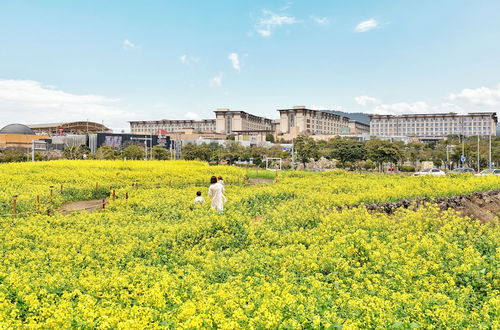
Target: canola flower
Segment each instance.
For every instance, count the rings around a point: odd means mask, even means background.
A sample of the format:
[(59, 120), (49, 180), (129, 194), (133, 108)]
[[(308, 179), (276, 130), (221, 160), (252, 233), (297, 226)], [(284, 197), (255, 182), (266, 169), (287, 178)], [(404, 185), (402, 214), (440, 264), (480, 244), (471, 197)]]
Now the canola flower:
[[(274, 185), (250, 186), (226, 184), (228, 201), (225, 214), (214, 213), (208, 206), (192, 208), (193, 193), (208, 186), (203, 182), (212, 174), (222, 175), (235, 184), (246, 174), (243, 170), (230, 167), (213, 167), (197, 162), (63, 162), (46, 163), (52, 173), (44, 173), (39, 164), (13, 164), (2, 168), (0, 183), (11, 182), (14, 190), (32, 186), (34, 193), (55, 182), (70, 182), (85, 198), (96, 180), (118, 187), (118, 197), (130, 190), (130, 200), (118, 198), (103, 212), (48, 216), (40, 214), (15, 218), (5, 216), (0, 222), (0, 328), (220, 328), (225, 329), (300, 328), (500, 328), (500, 279), (498, 222), (483, 224), (448, 211), (442, 212), (433, 206), (416, 211), (402, 210), (393, 215), (371, 214), (362, 208), (338, 212), (335, 206), (419, 196), (440, 196), (500, 188), (500, 181), (495, 177), (422, 178), (351, 174), (340, 172), (312, 174), (295, 172), (282, 174)], [(143, 176), (138, 189), (128, 190), (138, 174)], [(176, 185), (155, 186), (174, 176)], [(58, 194), (61, 203), (68, 196)]]

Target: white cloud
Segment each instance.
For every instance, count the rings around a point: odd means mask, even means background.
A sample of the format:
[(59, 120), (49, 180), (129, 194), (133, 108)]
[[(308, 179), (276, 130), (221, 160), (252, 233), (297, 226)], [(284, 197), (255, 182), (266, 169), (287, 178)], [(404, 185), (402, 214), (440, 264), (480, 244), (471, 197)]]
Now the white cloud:
[(380, 103), (380, 100), (376, 98), (368, 96), (357, 96), (356, 98), (355, 96), (355, 101), (359, 104), (363, 106), (365, 106), (370, 103), (376, 104)]
[(459, 93), (455, 94), (450, 94), (448, 98), (453, 101), (458, 100), (462, 100), (476, 105), (485, 106), (492, 106), (500, 104), (500, 83), (495, 88), (481, 87), (473, 89), (468, 88), (464, 89)]
[(294, 24), (299, 22), (294, 17), (286, 14), (276, 14), (269, 10), (265, 9), (262, 12), (263, 16), (258, 20), (256, 27), (256, 32), (260, 34), (260, 35), (264, 37), (268, 37), (272, 34), (275, 29), (285, 25), (289, 25)]
[(186, 113), (185, 117), (190, 120), (201, 120), (201, 116), (197, 114), (192, 112), (187, 112), (189, 113)]
[(139, 46), (133, 43), (127, 39), (126, 39), (124, 40), (123, 41), (123, 49), (126, 50), (131, 50), (139, 48)]
[(222, 73), (219, 73), (219, 74), (210, 79), (209, 84), (210, 87), (221, 87), (222, 85)]
[(257, 30), (257, 33), (264, 37), (268, 37), (273, 33), (269, 30)]
[(286, 5), (280, 8), (279, 11), (284, 11), (290, 9), (293, 3), (291, 2), (287, 2)]
[(228, 58), (231, 62), (232, 67), (238, 72), (242, 71), (241, 70), (240, 65), (239, 55), (236, 53), (230, 53), (228, 56)]
[(82, 95), (69, 93), (52, 86), (44, 85), (40, 82), (29, 80), (0, 80), (0, 123), (5, 123), (20, 122), (26, 124), (49, 122), (56, 122), (89, 120), (99, 122), (104, 121), (104, 124), (114, 128), (124, 128), (128, 126), (125, 121), (133, 118), (137, 115), (131, 112), (125, 111), (117, 107), (116, 103), (120, 100), (97, 95)]
[(426, 102), (422, 101), (418, 101), (416, 102), (401, 102), (390, 104), (379, 104), (374, 108), (365, 112), (374, 114), (389, 115), (413, 114), (430, 113), (446, 113), (450, 112), (463, 113), (468, 112), (462, 108), (458, 105), (451, 103), (444, 103), (432, 105)]
[(200, 60), (200, 58), (187, 55), (183, 55), (179, 57), (179, 61), (180, 60), (182, 64), (187, 65), (198, 64)]
[(390, 104), (381, 104), (377, 106), (369, 112), (383, 115), (390, 114), (405, 114), (424, 113), (433, 112), (430, 105), (423, 101), (420, 101), (411, 103), (402, 102)]
[(317, 17), (313, 15), (310, 16), (310, 17), (316, 24), (324, 26), (328, 25), (330, 21), (329, 20), (327, 17)]
[(366, 32), (368, 31), (379, 27), (379, 22), (374, 18), (370, 18), (370, 19), (359, 23), (355, 28), (355, 32)]

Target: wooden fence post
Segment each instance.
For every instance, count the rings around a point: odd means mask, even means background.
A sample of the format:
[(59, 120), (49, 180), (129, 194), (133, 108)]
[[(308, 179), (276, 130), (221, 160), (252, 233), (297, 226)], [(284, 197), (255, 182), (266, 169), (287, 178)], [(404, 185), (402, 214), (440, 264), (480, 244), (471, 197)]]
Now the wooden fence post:
[(105, 209), (106, 201), (105, 197), (102, 201), (102, 209)]
[(112, 200), (115, 200), (116, 198), (116, 192), (113, 188), (112, 193)]
[(61, 195), (63, 192), (63, 184), (61, 184), (60, 189)]
[(17, 199), (18, 195), (13, 195), (13, 217), (16, 218), (17, 216)]
[(38, 195), (36, 197), (37, 207), (38, 211), (40, 208), (40, 196)]
[(129, 195), (128, 192), (126, 192), (125, 197), (126, 202), (128, 202)]
[(50, 203), (54, 202), (53, 201), (53, 190), (54, 186), (50, 186)]
[(95, 190), (96, 196), (98, 192), (99, 183), (98, 185), (98, 181), (97, 183), (96, 181)]

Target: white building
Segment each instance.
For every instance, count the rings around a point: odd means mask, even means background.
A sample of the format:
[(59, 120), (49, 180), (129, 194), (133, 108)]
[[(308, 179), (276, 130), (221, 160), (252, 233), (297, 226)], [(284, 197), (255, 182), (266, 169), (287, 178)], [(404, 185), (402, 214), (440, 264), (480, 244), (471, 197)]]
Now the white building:
[(480, 136), (496, 135), (497, 114), (493, 112), (470, 113), (461, 115), (456, 113), (450, 113), (428, 114), (388, 115), (370, 115), (370, 135), (377, 137), (395, 137), (393, 136), (414, 137), (420, 139), (443, 139), (449, 135)]
[(216, 123), (214, 119), (196, 120), (168, 120), (164, 120), (140, 121), (130, 121), (131, 133), (134, 134), (143, 133), (154, 134), (159, 131), (163, 130), (167, 132), (182, 132), (188, 130), (196, 132), (214, 132), (216, 128)]

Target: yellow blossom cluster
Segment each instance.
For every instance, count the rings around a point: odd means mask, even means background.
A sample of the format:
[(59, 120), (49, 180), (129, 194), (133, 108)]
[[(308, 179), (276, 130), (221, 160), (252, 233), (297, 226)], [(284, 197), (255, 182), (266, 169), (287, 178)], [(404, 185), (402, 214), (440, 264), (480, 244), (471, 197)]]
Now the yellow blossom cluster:
[[(42, 214), (0, 218), (0, 328), (218, 328), (222, 329), (303, 328), (357, 329), (368, 328), (499, 328), (500, 305), (499, 224), (494, 221), (486, 225), (430, 205), (417, 211), (401, 210), (394, 215), (370, 213), (364, 208), (337, 210), (337, 206), (391, 201), (403, 198), (452, 195), (500, 188), (498, 177), (461, 176), (448, 178), (414, 177), (337, 172), (311, 173), (292, 172), (280, 174), (273, 185), (242, 185), (246, 171), (229, 166), (213, 167), (197, 162), (153, 162), (64, 161), (44, 163), (0, 165), (1, 198), (7, 202), (13, 193), (38, 194), (60, 183), (79, 192), (71, 195), (58, 192), (53, 195), (58, 203), (79, 198), (90, 198), (96, 182), (117, 188), (117, 197), (104, 211), (50, 216)], [(208, 179), (212, 175), (222, 175), (226, 180), (227, 209), (221, 214), (211, 210), (207, 196)], [(206, 205), (195, 207), (192, 200), (199, 189), (207, 199)]]

